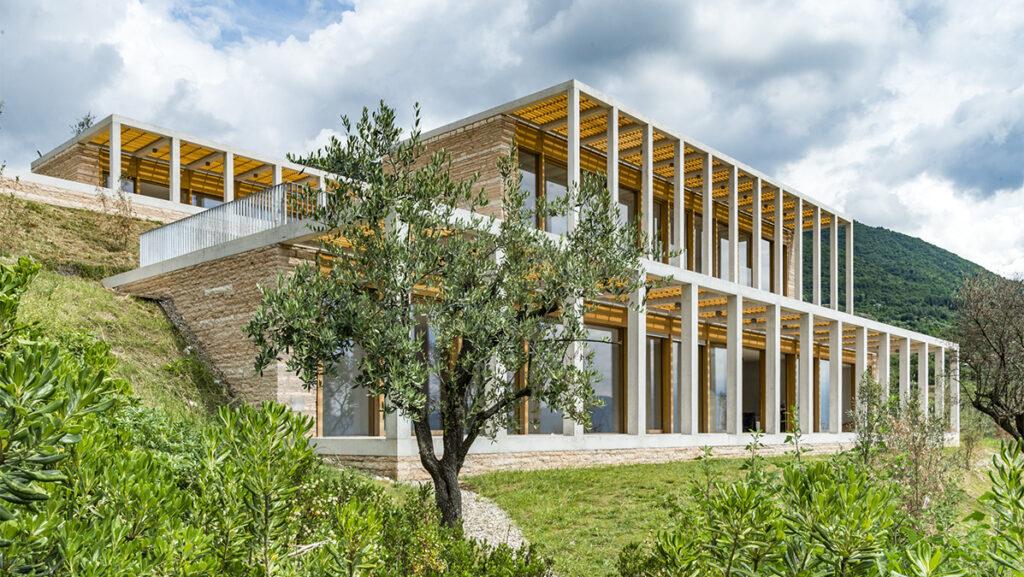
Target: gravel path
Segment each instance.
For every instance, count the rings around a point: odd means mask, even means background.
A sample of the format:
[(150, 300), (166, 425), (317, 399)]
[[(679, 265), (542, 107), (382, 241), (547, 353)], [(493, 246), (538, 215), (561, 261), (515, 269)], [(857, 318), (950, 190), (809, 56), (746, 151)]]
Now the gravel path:
[(521, 547), (527, 543), (519, 529), (505, 511), (492, 501), (475, 493), (462, 488), (463, 526), (465, 534), (469, 537), (484, 541), (492, 545), (504, 543), (514, 548)]

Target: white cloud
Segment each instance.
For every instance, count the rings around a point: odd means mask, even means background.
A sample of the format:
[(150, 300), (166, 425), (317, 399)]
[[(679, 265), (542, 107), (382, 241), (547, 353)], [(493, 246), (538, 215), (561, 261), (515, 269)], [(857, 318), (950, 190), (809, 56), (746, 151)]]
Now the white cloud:
[(777, 3), (772, 1), (683, 4), (653, 0), (628, 11), (609, 1), (467, 3), (454, 0), (357, 2), (351, 11), (335, 2), (311, 2), (304, 12), (282, 20), (280, 8), (177, 0), (81, 2), (43, 0), (0, 3), (0, 97), (7, 102), (0, 124), (0, 157), (17, 168), (68, 137), (68, 125), (87, 110), (101, 116), (114, 111), (268, 153), (305, 152), (322, 144), (339, 129), (338, 116), (386, 98), (407, 120), (414, 100), (422, 103), (428, 128), (574, 76), (616, 96), (667, 125), (705, 141), (866, 222), (917, 235), (1003, 273), (1024, 273), (1024, 240), (1014, 227), (1024, 203), (1024, 58), (1024, 2), (987, 0), (941, 3), (882, 1)]

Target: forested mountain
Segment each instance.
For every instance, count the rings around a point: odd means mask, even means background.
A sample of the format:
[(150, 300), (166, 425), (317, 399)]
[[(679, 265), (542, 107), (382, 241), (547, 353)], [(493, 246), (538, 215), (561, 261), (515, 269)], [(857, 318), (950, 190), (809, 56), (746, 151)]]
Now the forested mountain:
[[(964, 277), (986, 271), (981, 266), (920, 239), (880, 227), (874, 227), (855, 222), (855, 312), (860, 315), (936, 336), (947, 336), (953, 322), (955, 294)], [(828, 232), (824, 231), (822, 244), (823, 299), (828, 299)], [(840, 279), (845, 278), (845, 243), (842, 235), (839, 240), (840, 252)], [(810, 257), (805, 260), (805, 293), (810, 296)], [(811, 234), (805, 234), (805, 255), (811, 255)], [(845, 303), (845, 286), (840, 284), (840, 303)]]

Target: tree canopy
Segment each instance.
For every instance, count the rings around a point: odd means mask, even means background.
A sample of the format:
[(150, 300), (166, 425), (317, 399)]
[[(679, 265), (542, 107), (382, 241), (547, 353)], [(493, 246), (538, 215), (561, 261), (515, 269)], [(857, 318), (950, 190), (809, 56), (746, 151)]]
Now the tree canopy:
[[(620, 223), (603, 178), (587, 174), (558, 201), (527, 200), (514, 155), (499, 159), (503, 184), (500, 199), (491, 199), (474, 181), (453, 180), (450, 155), (442, 151), (427, 155), (420, 137), (418, 107), (414, 127), (406, 139), (396, 124), (394, 111), (382, 103), (374, 113), (366, 110), (354, 125), (343, 117), (345, 137), (299, 161), (336, 175), (313, 219), (322, 238), (320, 262), (304, 264), (263, 292), (263, 302), (246, 330), (259, 347), (258, 369), (281, 357), (308, 387), (315, 387), (321, 371), (359, 350), (357, 386), (372, 395), (383, 395), (386, 411), (397, 411), (411, 420), (423, 466), (434, 481), (437, 503), (446, 522), (455, 523), (462, 513), (457, 478), (470, 447), (481, 436), (489, 436), (514, 422), (516, 403), (531, 397), (579, 422), (587, 423), (594, 397), (583, 304), (601, 298), (625, 302), (645, 284), (638, 271), (646, 242), (634, 224)], [(563, 237), (538, 231), (535, 224), (551, 216), (565, 216), (572, 225)], [(483, 216), (489, 205), (501, 202), (503, 220)], [(442, 453), (436, 452), (433, 431), (441, 430)]]

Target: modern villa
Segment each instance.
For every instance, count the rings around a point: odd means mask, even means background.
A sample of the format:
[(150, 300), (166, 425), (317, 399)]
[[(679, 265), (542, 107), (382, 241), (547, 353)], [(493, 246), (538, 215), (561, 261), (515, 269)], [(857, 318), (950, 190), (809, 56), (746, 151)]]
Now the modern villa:
[[(586, 321), (594, 340), (595, 393), (605, 402), (594, 410), (590, 429), (535, 401), (524, 401), (517, 413), (518, 426), (475, 444), (466, 463), (466, 471), (692, 459), (706, 445), (725, 455), (741, 451), (756, 430), (770, 450), (781, 450), (787, 433), (799, 425), (806, 443), (823, 451), (851, 445), (855, 435), (853, 411), (862, 377), (868, 371), (905, 404), (913, 394), (930, 413), (944, 420), (951, 444), (959, 440), (959, 345), (855, 314), (853, 218), (649, 117), (574, 79), (424, 133), (428, 150), (444, 148), (451, 154), (456, 178), (477, 174), (494, 210), (501, 211), (498, 159), (517, 148), (523, 185), (538, 197), (557, 198), (586, 171), (604, 174), (623, 218), (636, 219), (655, 244), (640, 273), (665, 282), (648, 294), (631, 297), (648, 303), (642, 312), (613, 300), (587, 303)], [(180, 217), (141, 235), (139, 268), (105, 279), (105, 285), (128, 294), (159, 300), (186, 337), (198, 347), (235, 396), (245, 401), (276, 400), (314, 418), (316, 450), (333, 460), (399, 479), (425, 478), (408, 418), (382, 410), (383, 401), (351, 388), (351, 365), (308, 392), (282, 363), (258, 376), (253, 369), (254, 349), (241, 332), (259, 302), (259, 285), (267, 286), (301, 262), (317, 258), (319, 243), (304, 217), (310, 212), (298, 193), (307, 186), (324, 191), (332, 176), (300, 165), (208, 141), (113, 114), (31, 164), (50, 186), (113, 188)], [(571, 222), (551, 217), (535, 224), (547, 233), (563, 234)]]

